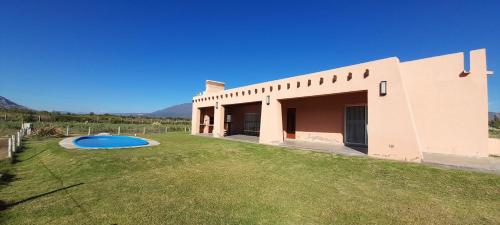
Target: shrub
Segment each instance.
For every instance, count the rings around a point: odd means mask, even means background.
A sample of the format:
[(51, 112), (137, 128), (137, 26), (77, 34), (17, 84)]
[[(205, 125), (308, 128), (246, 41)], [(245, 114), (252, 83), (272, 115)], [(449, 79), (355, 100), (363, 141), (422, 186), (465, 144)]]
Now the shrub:
[(60, 128), (50, 125), (46, 125), (34, 129), (32, 133), (36, 136), (47, 137), (51, 136), (52, 137), (59, 137), (64, 136), (63, 133), (63, 132)]

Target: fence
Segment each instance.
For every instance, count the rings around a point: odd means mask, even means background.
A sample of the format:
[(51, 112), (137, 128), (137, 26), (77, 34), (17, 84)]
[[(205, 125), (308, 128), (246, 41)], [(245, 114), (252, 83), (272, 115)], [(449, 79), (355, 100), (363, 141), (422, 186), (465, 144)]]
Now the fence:
[[(23, 139), (26, 136), (31, 134), (31, 127), (29, 123), (23, 123), (18, 131), (13, 135), (7, 136), (8, 137), (2, 139), (0, 142), (4, 142), (3, 144), (7, 143), (6, 155), (3, 155), (4, 158), (11, 158), (12, 160), (14, 153), (15, 153), (20, 150), (22, 145)], [(3, 146), (5, 145), (0, 145)]]
[(190, 119), (176, 118), (156, 118), (137, 116), (122, 116), (106, 114), (99, 115), (79, 114), (46, 113), (37, 114), (33, 113), (21, 112), (10, 112), (0, 111), (0, 122), (21, 122), (21, 121), (34, 123), (49, 122), (75, 122), (100, 123), (123, 124), (151, 124), (155, 123), (166, 124), (171, 124), (180, 123), (186, 124), (190, 123)]
[(72, 125), (60, 126), (56, 126), (57, 129), (59, 129), (59, 133), (61, 133), (67, 136), (82, 135), (89, 135), (101, 133), (109, 133), (115, 135), (123, 135), (146, 134), (160, 134), (172, 132), (190, 132), (192, 126), (184, 125), (142, 125), (120, 124), (80, 124), (76, 125)]
[[(56, 128), (61, 134), (65, 135), (69, 127), (69, 134), (79, 135), (77, 134), (87, 135), (90, 127), (91, 131), (91, 134), (102, 133), (108, 133), (117, 134), (119, 128), (121, 134), (141, 134), (146, 130), (145, 134), (155, 134), (170, 132), (189, 132), (191, 128), (191, 124), (190, 121), (171, 121), (170, 123), (160, 124), (162, 123), (144, 124), (123, 124), (101, 123), (70, 122), (36, 122), (32, 123), (32, 127), (35, 129), (48, 126)], [(19, 122), (12, 122), (8, 121), (6, 122), (0, 122), (0, 136), (10, 135), (20, 129)]]

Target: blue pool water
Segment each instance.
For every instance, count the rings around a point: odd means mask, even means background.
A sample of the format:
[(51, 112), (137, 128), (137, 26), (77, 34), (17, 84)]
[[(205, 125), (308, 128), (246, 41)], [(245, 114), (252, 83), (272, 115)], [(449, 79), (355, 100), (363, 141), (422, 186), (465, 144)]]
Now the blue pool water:
[(109, 148), (132, 147), (136, 147), (143, 146), (148, 144), (148, 142), (139, 138), (132, 137), (128, 136), (84, 136), (76, 139), (73, 142), (75, 145), (81, 148)]

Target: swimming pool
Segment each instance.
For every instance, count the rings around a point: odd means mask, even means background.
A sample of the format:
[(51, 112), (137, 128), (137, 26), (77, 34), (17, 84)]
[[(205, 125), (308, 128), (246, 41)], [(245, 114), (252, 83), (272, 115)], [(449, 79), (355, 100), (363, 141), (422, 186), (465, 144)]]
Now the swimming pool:
[(91, 149), (108, 148), (123, 148), (140, 147), (148, 145), (150, 143), (145, 139), (128, 136), (83, 136), (75, 139), (71, 142), (78, 148), (87, 148)]

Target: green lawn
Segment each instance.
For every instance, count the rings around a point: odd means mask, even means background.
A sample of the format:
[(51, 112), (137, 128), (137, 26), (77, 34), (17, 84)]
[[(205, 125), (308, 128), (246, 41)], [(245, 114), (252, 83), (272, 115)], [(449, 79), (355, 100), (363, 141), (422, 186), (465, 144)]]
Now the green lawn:
[(215, 139), (171, 133), (167, 135), (148, 136), (162, 143), (158, 146), (150, 148), (111, 150), (66, 150), (58, 146), (59, 139), (31, 140), (26, 144), (25, 151), (19, 155), (15, 164), (10, 164), (4, 161), (0, 163), (0, 170), (10, 176), (3, 176), (0, 188), (0, 197), (6, 207), (0, 214), (0, 224), (15, 224), (441, 224), (500, 224), (500, 176), (480, 173), (429, 167), (425, 165), (365, 158), (345, 157)]

